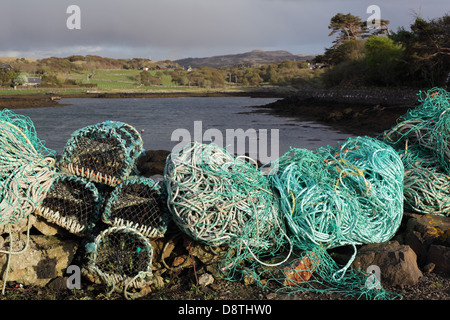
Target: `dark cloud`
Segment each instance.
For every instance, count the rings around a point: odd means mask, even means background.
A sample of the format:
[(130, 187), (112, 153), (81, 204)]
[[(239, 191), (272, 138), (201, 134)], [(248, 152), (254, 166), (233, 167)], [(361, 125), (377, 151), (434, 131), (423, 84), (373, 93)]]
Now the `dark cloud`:
[[(296, 53), (320, 53), (333, 42), (327, 27), (332, 16), (339, 12), (356, 14), (362, 18), (367, 18), (366, 8), (372, 4), (380, 5), (382, 17), (391, 21), (391, 26), (395, 31), (398, 26), (408, 27), (414, 17), (414, 12), (421, 14), (425, 18), (434, 18), (443, 14), (447, 0), (422, 0), (376, 1), (286, 0), (131, 0), (126, 1), (52, 0), (3, 0), (2, 5), (2, 17), (0, 21), (0, 55), (30, 56), (66, 56), (72, 54), (95, 54), (116, 57), (150, 56), (155, 59), (176, 58), (242, 52), (254, 49), (277, 50), (286, 50)], [(69, 16), (65, 10), (71, 5), (78, 5), (81, 10), (81, 30), (68, 30), (65, 24)]]

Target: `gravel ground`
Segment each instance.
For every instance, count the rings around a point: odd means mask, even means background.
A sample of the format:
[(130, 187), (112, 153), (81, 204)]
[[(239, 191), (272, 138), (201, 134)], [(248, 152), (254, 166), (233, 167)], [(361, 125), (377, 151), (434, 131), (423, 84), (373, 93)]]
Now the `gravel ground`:
[[(225, 300), (274, 301), (281, 300), (286, 301), (309, 300), (357, 300), (356, 298), (344, 296), (336, 293), (317, 293), (306, 291), (298, 292), (293, 295), (282, 294), (263, 290), (255, 285), (247, 285), (242, 282), (237, 282), (218, 279), (214, 283), (207, 286), (196, 285), (195, 277), (192, 270), (187, 270), (168, 281), (165, 287), (151, 292), (138, 300), (164, 300), (187, 301), (193, 300), (212, 301)], [(24, 287), (19, 284), (8, 284), (5, 295), (0, 296), (0, 300), (125, 300), (124, 296), (119, 293), (113, 293), (108, 296), (106, 288), (102, 285), (96, 285), (84, 282), (80, 290), (70, 290), (63, 288), (65, 280), (61, 279), (59, 284), (54, 283), (45, 288)], [(386, 287), (385, 290), (401, 295), (402, 300), (450, 300), (450, 277), (444, 274), (424, 273), (417, 285), (392, 288)]]

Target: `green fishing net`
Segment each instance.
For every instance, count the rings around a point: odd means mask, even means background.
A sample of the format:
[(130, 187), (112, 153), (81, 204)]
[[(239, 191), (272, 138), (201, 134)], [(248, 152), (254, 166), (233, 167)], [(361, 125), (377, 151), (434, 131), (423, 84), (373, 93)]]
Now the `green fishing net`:
[(299, 242), (309, 242), (322, 245), (328, 248), (351, 244), (377, 243), (389, 240), (396, 232), (400, 224), (403, 212), (403, 164), (394, 149), (375, 139), (367, 137), (348, 138), (348, 139), (337, 147), (323, 147), (314, 151), (294, 149), (281, 157), (279, 171), (275, 174), (269, 176), (280, 195), (280, 205), (291, 229)]
[[(222, 277), (229, 280), (251, 279), (263, 288), (293, 294), (300, 291), (309, 290), (317, 292), (336, 292), (348, 295), (364, 296), (369, 299), (385, 299), (398, 297), (381, 289), (378, 280), (360, 270), (349, 268), (356, 254), (356, 245), (387, 241), (394, 235), (400, 224), (403, 212), (403, 166), (400, 158), (390, 146), (369, 137), (360, 137), (356, 139), (350, 139), (336, 148), (326, 147), (313, 151), (301, 149), (293, 149), (272, 164), (273, 171), (265, 176), (250, 159), (232, 156), (214, 144), (205, 145), (194, 142), (169, 156), (166, 164), (165, 179), (168, 195), (168, 205), (174, 220), (180, 228), (194, 239), (211, 246), (226, 246), (228, 250), (219, 263), (219, 270)], [(339, 266), (331, 257), (327, 250), (344, 245), (353, 245), (354, 254), (345, 266)]]
[[(45, 147), (44, 142), (38, 138), (32, 121), (27, 117), (15, 113), (7, 109), (3, 109), (0, 113), (0, 226), (7, 226), (9, 231), (9, 250), (0, 250), (1, 254), (7, 254), (7, 262), (3, 279), (2, 295), (4, 294), (9, 271), (11, 255), (24, 253), (27, 248), (28, 240), (24, 248), (18, 251), (13, 251), (13, 240), (11, 226), (30, 216), (45, 198), (55, 179), (58, 171), (55, 165), (55, 152)], [(31, 225), (29, 218), (27, 233), (27, 241)]]
[(55, 165), (55, 152), (45, 147), (45, 143), (37, 137), (36, 131), (32, 122), (28, 117), (17, 114), (7, 109), (3, 109), (0, 114), (0, 224), (8, 225), (16, 223), (30, 215), (34, 210), (42, 202), (51, 186), (56, 176), (57, 172)]
[(433, 88), (425, 92), (419, 91), (419, 104), (414, 108), (410, 109), (406, 114), (399, 118), (396, 125), (383, 133), (380, 139), (394, 147), (401, 157), (405, 168), (405, 205), (408, 209), (425, 214), (450, 215), (450, 191), (448, 187), (450, 180), (450, 152), (449, 148), (450, 126), (450, 93), (440, 88)]
[[(267, 278), (267, 282), (260, 282), (266, 289), (275, 283), (281, 285), (276, 292), (293, 293), (306, 290), (317, 292), (334, 292), (349, 296), (364, 297), (368, 299), (390, 299), (399, 297), (382, 289), (380, 284), (373, 274), (369, 274), (350, 266), (357, 252), (356, 245), (389, 241), (399, 228), (403, 214), (403, 181), (404, 169), (400, 158), (393, 148), (373, 138), (367, 137), (349, 138), (336, 147), (323, 147), (313, 151), (302, 149), (292, 149), (278, 159), (278, 171), (268, 177), (279, 194), (280, 207), (287, 222), (288, 232), (295, 249), (288, 261), (279, 267), (260, 269), (257, 278)], [(352, 245), (354, 253), (346, 265), (342, 266), (335, 262), (328, 251), (341, 246)]]

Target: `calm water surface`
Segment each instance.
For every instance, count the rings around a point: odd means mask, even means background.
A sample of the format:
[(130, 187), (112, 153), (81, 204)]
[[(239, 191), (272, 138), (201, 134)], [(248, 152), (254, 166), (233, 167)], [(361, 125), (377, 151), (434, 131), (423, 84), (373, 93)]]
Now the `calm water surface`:
[[(326, 126), (312, 122), (306, 121), (302, 122), (291, 118), (251, 112), (258, 106), (267, 104), (278, 100), (269, 98), (231, 97), (186, 97), (182, 98), (137, 98), (115, 99), (82, 98), (74, 99), (61, 99), (61, 103), (70, 105), (59, 107), (28, 109), (15, 109), (14, 112), (29, 116), (35, 125), (38, 137), (46, 142), (46, 146), (61, 154), (67, 141), (75, 130), (108, 120), (119, 121), (132, 125), (139, 131), (143, 130), (142, 136), (145, 150), (157, 150), (161, 149), (170, 150), (178, 145), (183, 138), (176, 134), (172, 137), (172, 133), (189, 133), (194, 137), (194, 123), (197, 123), (196, 129), (201, 135), (209, 129), (216, 129), (223, 134), (223, 142), (227, 145), (231, 144), (226, 138), (226, 130), (241, 130), (255, 129), (258, 139), (264, 137), (262, 129), (267, 129), (267, 139), (269, 142), (275, 129), (279, 129), (279, 147), (276, 153), (280, 155), (288, 151), (290, 147), (314, 149), (324, 145), (334, 145), (339, 141), (345, 140), (348, 135), (337, 132)], [(201, 128), (198, 127), (197, 121), (201, 121)], [(272, 148), (268, 146), (269, 153)]]

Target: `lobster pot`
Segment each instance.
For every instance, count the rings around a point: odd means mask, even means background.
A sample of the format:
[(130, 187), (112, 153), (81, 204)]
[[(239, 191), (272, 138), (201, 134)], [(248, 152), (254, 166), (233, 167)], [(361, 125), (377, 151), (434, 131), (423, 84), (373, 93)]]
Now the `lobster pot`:
[(88, 261), (83, 271), (91, 276), (91, 280), (99, 280), (105, 284), (116, 288), (123, 287), (126, 293), (130, 288), (139, 289), (149, 284), (152, 279), (152, 270), (153, 248), (148, 239), (138, 231), (129, 227), (121, 226), (119, 227), (110, 227), (104, 230), (95, 238), (94, 242), (88, 244), (86, 247)]
[(143, 151), (143, 143), (140, 135), (135, 128), (127, 124), (116, 121), (107, 121), (94, 125), (85, 127), (74, 132), (68, 141), (59, 164), (61, 171), (86, 178), (93, 182), (102, 183), (114, 187), (122, 181), (126, 179), (132, 174), (137, 173), (136, 165), (136, 161)]
[(36, 214), (43, 217), (50, 222), (52, 222), (66, 229), (70, 232), (77, 235), (82, 236), (93, 227), (95, 221), (99, 219), (101, 203), (101, 197), (95, 185), (84, 178), (71, 175), (60, 174), (55, 180), (46, 196), (42, 202), (43, 203), (34, 210)]
[(106, 203), (104, 212), (102, 218), (105, 223), (114, 226), (128, 226), (133, 228), (150, 238), (163, 237), (166, 230), (170, 218), (162, 197), (161, 191), (159, 185), (149, 178), (141, 177), (136, 177), (125, 181), (116, 187), (112, 192)]

